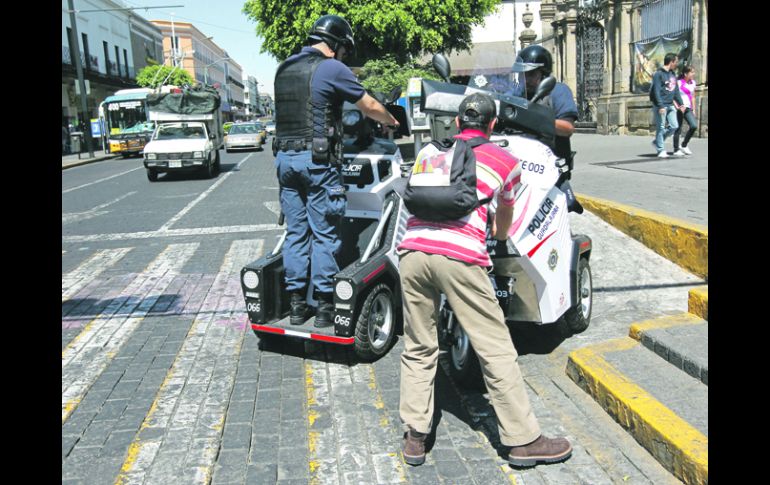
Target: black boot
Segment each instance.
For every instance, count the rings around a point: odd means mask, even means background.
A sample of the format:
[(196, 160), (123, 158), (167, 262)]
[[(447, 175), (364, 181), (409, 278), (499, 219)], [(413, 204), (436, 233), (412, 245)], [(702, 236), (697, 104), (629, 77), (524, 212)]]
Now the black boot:
[(312, 314), (312, 309), (307, 305), (304, 291), (296, 291), (291, 293), (291, 298), (290, 303), (291, 307), (290, 312), (290, 325), (302, 325)]
[(331, 293), (327, 294), (320, 294), (318, 298), (319, 304), (315, 320), (314, 327), (321, 328), (329, 327), (333, 325), (333, 321), (332, 321), (334, 310), (334, 305), (332, 295)]

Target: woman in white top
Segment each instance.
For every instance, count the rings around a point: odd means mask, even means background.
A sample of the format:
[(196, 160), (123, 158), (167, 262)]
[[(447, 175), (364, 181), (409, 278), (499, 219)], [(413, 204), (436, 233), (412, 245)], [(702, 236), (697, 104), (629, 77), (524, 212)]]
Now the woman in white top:
[[(674, 148), (674, 155), (681, 156), (693, 154), (687, 146), (690, 139), (697, 129), (697, 123), (695, 115), (695, 93), (696, 83), (694, 79), (695, 72), (693, 66), (685, 66), (678, 80), (678, 85), (683, 103), (683, 111), (678, 105), (677, 117), (679, 125), (673, 136)], [(682, 122), (685, 118), (689, 127), (682, 142), (681, 147), (679, 145), (679, 138), (682, 128)]]

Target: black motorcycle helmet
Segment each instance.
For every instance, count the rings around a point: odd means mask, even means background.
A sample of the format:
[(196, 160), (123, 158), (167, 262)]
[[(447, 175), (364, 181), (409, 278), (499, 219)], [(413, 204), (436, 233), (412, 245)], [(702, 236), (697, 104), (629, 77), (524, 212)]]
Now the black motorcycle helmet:
[(539, 45), (530, 45), (519, 52), (512, 67), (512, 72), (527, 72), (539, 68), (543, 70), (543, 77), (549, 76), (552, 71), (552, 58), (550, 52), (546, 49)]
[(345, 46), (348, 52), (352, 55), (355, 45), (352, 29), (346, 20), (336, 15), (324, 15), (315, 22), (309, 34), (309, 39), (319, 42), (322, 41), (327, 43), (333, 52), (337, 52), (340, 45)]

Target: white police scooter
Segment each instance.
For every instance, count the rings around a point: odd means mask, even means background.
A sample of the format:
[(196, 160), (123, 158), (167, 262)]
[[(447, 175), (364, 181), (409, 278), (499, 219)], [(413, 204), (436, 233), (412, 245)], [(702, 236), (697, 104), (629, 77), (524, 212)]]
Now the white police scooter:
[[(532, 101), (488, 90), (435, 81), (423, 80), (421, 105), (424, 112), (439, 115), (456, 114), (463, 97), (476, 92), (485, 92), (495, 98), (498, 109), (497, 133), (490, 138), (519, 160), (522, 168), (521, 185), (516, 194), (513, 219), (507, 243), (496, 243), (488, 233), (487, 245), (493, 265), (490, 276), (508, 326), (527, 321), (542, 324), (556, 323), (564, 336), (584, 331), (590, 323), (592, 303), (592, 286), (589, 260), (593, 243), (588, 236), (572, 234), (568, 212), (582, 213), (582, 208), (574, 196), (568, 182), (570, 169), (566, 161), (555, 156), (552, 150), (555, 126), (552, 109), (534, 103), (548, 94), (555, 85), (555, 78), (549, 77), (542, 81)], [(449, 347), (451, 376), (462, 385), (477, 387), (482, 382), (478, 360), (466, 335), (445, 299), (440, 311), (439, 334), (441, 341)], [(448, 81), (450, 71), (449, 61), (438, 53), (433, 60), (434, 69)], [(491, 86), (484, 78), (475, 77), (476, 85)]]
[[(334, 326), (325, 328), (314, 328), (315, 316), (300, 326), (290, 325), (289, 320), (290, 297), (285, 289), (282, 250), (286, 232), (270, 253), (244, 267), (241, 271), (242, 288), (252, 329), (264, 341), (274, 338), (293, 337), (335, 344), (352, 346), (362, 360), (373, 360), (385, 354), (393, 344), (396, 334), (401, 331), (401, 296), (396, 248), (405, 233), (408, 214), (395, 188), (404, 184), (401, 174), (402, 157), (397, 145), (392, 140), (376, 137), (377, 129), (373, 121), (366, 118), (354, 104), (345, 103), (343, 108), (344, 146), (343, 181), (346, 187), (347, 207), (341, 226), (341, 249), (338, 259), (340, 270), (334, 277)], [(400, 95), (400, 90), (394, 90), (386, 105), (406, 129), (404, 108), (392, 104)]]

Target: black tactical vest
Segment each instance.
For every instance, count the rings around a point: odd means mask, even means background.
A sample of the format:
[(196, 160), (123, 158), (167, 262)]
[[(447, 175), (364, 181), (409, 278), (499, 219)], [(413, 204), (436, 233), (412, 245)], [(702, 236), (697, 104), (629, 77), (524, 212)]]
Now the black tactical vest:
[(321, 104), (312, 102), (312, 79), (320, 63), (328, 58), (320, 53), (302, 53), (299, 57), (289, 62), (285, 61), (278, 67), (274, 85), (275, 89), (275, 112), (276, 134), (273, 148), (274, 152), (292, 150), (312, 150), (314, 160), (321, 163), (326, 162), (338, 163), (340, 159), (338, 152), (341, 145), (342, 129), (341, 121), (342, 105), (336, 106), (327, 103)]

